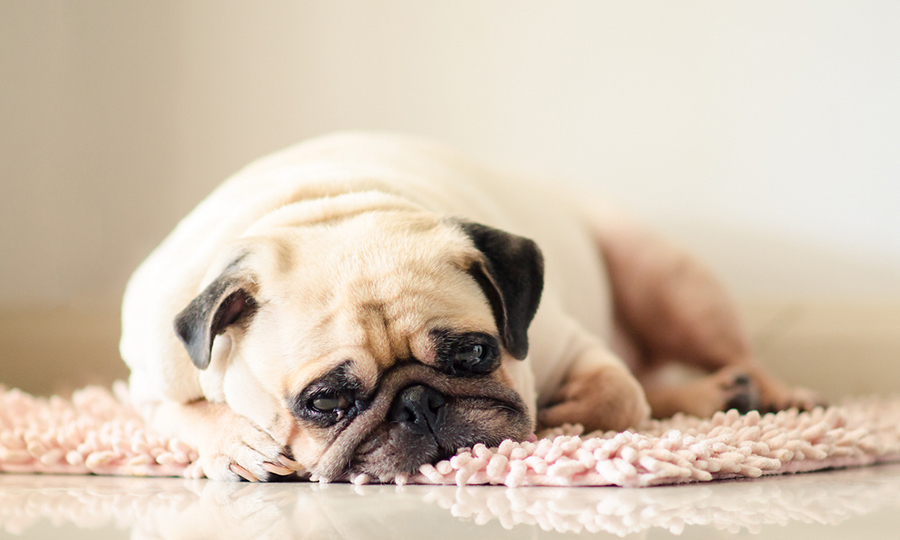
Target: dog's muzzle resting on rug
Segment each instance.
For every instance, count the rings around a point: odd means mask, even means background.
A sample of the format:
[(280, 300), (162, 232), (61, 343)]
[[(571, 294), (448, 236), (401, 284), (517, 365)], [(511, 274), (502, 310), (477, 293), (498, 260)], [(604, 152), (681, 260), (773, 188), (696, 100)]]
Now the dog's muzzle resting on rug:
[[(704, 268), (679, 250), (597, 202), (565, 197), (546, 185), (475, 164), (441, 146), (390, 135), (344, 134), (309, 141), (253, 163), (223, 184), (191, 213), (136, 271), (124, 296), (121, 351), (132, 372), (130, 384), (133, 401), (157, 430), (198, 447), (201, 467), (210, 478), (268, 480), (290, 476), (334, 481), (349, 472), (388, 482), (478, 443), (495, 446), (505, 439), (526, 440), (538, 428), (578, 422), (588, 430), (620, 430), (680, 411), (702, 416), (727, 408), (770, 410), (814, 404), (812, 394), (780, 385), (757, 364), (725, 294)], [(673, 360), (704, 369), (710, 375), (680, 387), (653, 381), (656, 368)]]

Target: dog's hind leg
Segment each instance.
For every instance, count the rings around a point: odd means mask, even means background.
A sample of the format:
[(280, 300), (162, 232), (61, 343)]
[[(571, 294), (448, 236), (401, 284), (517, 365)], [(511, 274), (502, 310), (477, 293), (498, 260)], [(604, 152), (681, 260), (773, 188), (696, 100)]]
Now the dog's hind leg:
[[(588, 218), (609, 273), (617, 322), (638, 357), (636, 374), (644, 386), (654, 417), (666, 417), (679, 411), (705, 417), (717, 410), (736, 408), (743, 412), (754, 409), (766, 411), (796, 407), (809, 409), (819, 402), (812, 392), (787, 387), (768, 372), (756, 359), (732, 301), (724, 288), (707, 268), (680, 248), (627, 218), (606, 216), (602, 218)], [(656, 369), (670, 361), (677, 361), (708, 373), (705, 377), (685, 385), (661, 382), (655, 376)]]

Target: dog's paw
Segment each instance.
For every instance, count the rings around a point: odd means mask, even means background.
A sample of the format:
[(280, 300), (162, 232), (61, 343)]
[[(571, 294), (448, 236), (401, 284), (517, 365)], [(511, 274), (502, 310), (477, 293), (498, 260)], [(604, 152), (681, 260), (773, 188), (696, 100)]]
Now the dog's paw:
[(571, 378), (560, 390), (550, 405), (538, 412), (539, 427), (543, 428), (559, 426), (566, 423), (579, 424), (583, 425), (586, 432), (598, 431), (621, 431), (638, 426), (650, 417), (650, 408), (640, 385), (625, 367), (614, 365), (600, 367), (588, 374)]
[(795, 408), (801, 411), (810, 411), (817, 407), (826, 407), (828, 403), (813, 391), (805, 388), (787, 387), (778, 384), (776, 388), (764, 388), (760, 410), (762, 412), (775, 412)]
[(667, 418), (677, 413), (681, 413), (702, 418), (711, 417), (715, 412), (735, 409), (742, 414), (759, 409), (761, 404), (760, 393), (756, 378), (752, 372), (739, 366), (729, 366), (716, 372), (685, 383), (663, 380), (650, 381), (645, 388), (655, 418)]
[(723, 368), (714, 373), (683, 385), (657, 385), (647, 390), (655, 418), (665, 418), (679, 412), (703, 418), (712, 416), (715, 412), (735, 409), (742, 414), (755, 410), (765, 413), (795, 408), (806, 411), (825, 404), (814, 392), (800, 388), (793, 388), (786, 386), (757, 366), (745, 366), (737, 365)]
[(760, 391), (753, 373), (738, 366), (728, 366), (683, 388), (684, 394), (682, 412), (700, 417), (709, 417), (715, 412), (735, 409), (741, 414), (745, 414), (752, 410), (762, 410)]
[(225, 422), (220, 422), (208, 430), (198, 448), (200, 466), (208, 478), (217, 480), (236, 481), (244, 480), (252, 482), (261, 481), (274, 481), (292, 476), (300, 469), (288, 455), (284, 447), (246, 418), (234, 414)]
[(752, 376), (748, 373), (738, 368), (725, 368), (712, 375), (710, 383), (713, 387), (710, 391), (713, 403), (718, 403), (717, 410), (727, 411), (735, 408), (740, 414), (745, 414), (750, 411), (760, 409), (760, 397), (758, 388)]

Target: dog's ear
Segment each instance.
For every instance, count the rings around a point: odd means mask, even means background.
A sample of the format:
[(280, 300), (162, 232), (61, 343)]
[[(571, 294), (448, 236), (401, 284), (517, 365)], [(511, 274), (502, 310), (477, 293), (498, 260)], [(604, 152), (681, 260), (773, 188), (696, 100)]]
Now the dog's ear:
[(252, 315), (258, 304), (248, 291), (248, 285), (253, 282), (246, 273), (242, 271), (238, 260), (229, 266), (175, 317), (174, 326), (176, 333), (183, 344), (195, 366), (200, 369), (206, 369), (210, 364), (212, 347), (215, 337), (224, 332), (227, 327)]
[(505, 347), (515, 359), (524, 359), (528, 351), (528, 328), (537, 311), (543, 287), (543, 257), (535, 241), (476, 223), (460, 221), (461, 227), (484, 256), (483, 261), (477, 261), (467, 270), (481, 287), (490, 302), (496, 323)]

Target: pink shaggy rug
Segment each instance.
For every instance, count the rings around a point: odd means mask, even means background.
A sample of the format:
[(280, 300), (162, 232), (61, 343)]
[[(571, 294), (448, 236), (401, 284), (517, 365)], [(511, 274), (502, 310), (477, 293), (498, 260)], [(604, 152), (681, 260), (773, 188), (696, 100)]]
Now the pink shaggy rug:
[[(537, 442), (503, 442), (497, 449), (478, 445), (438, 464), (422, 466), (420, 474), (398, 479), (397, 483), (446, 484), (495, 484), (511, 486), (648, 486), (809, 471), (900, 461), (900, 396), (888, 399), (858, 398), (839, 405), (802, 413), (792, 410), (762, 416), (755, 412), (741, 416), (734, 410), (705, 419), (682, 416), (648, 423), (635, 432), (582, 434), (579, 426), (568, 426), (540, 433)], [(97, 386), (77, 390), (69, 400), (56, 396), (46, 399), (0, 386), (0, 471), (112, 475), (204, 477), (195, 450), (179, 440), (161, 437), (149, 431), (128, 402), (127, 385), (117, 382), (112, 391)], [(362, 475), (346, 479), (358, 483), (367, 483), (370, 479)]]

